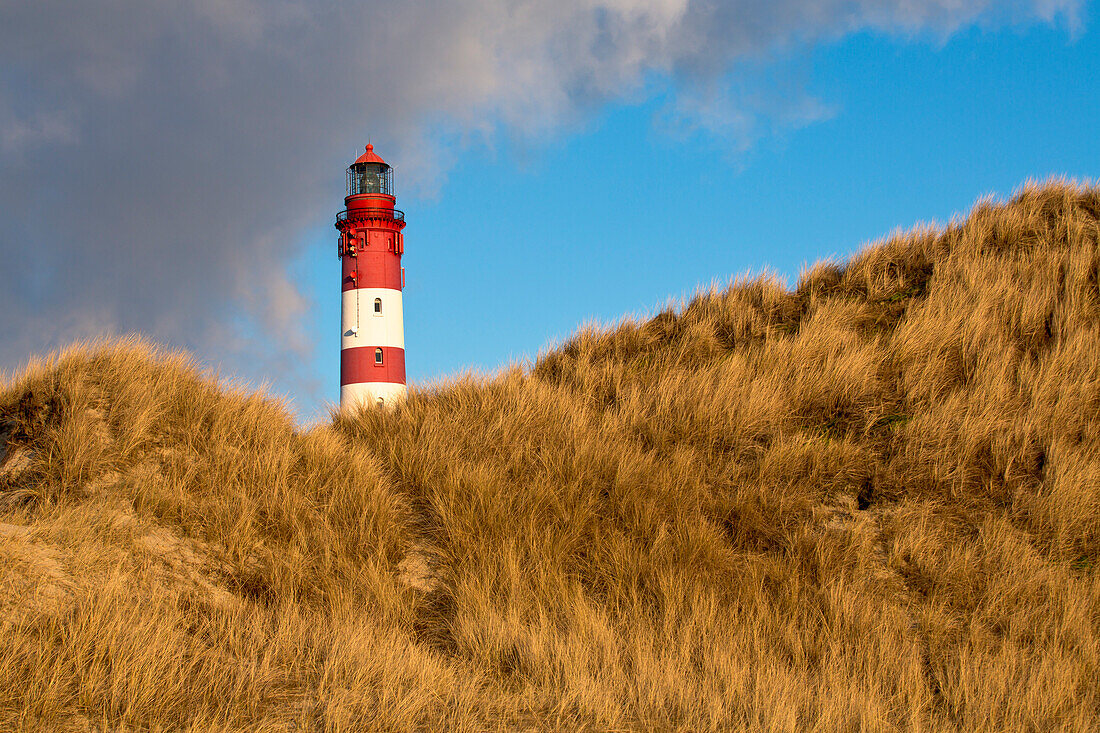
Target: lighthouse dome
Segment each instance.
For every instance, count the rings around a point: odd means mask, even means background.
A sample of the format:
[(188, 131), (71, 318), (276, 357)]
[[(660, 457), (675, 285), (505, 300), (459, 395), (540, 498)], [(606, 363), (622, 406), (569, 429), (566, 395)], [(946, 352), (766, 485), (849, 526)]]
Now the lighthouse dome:
[(362, 194), (375, 194), (394, 195), (392, 169), (382, 158), (375, 153), (372, 144), (368, 144), (363, 154), (347, 169), (347, 195), (352, 196)]
[(381, 164), (382, 165), (388, 166), (383, 159), (374, 152), (373, 144), (368, 143), (363, 154), (355, 161), (354, 165), (365, 163)]

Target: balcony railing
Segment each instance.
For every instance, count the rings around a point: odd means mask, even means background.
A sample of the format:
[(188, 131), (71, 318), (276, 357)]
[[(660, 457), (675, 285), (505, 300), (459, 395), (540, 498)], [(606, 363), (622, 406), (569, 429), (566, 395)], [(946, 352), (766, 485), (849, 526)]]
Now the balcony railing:
[[(350, 213), (353, 220), (372, 218), (382, 218), (404, 222), (404, 212), (396, 209), (382, 208), (367, 208), (365, 209), (357, 209)], [(338, 213), (336, 217), (337, 225), (341, 222), (346, 221), (349, 217), (349, 211), (345, 210)]]

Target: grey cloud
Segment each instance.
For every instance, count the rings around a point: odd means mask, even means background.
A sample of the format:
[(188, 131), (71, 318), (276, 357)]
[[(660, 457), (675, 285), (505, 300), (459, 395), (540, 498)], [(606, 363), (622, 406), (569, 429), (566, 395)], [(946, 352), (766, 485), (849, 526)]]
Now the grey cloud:
[(307, 302), (284, 273), (301, 230), (327, 220), (341, 192), (341, 169), (369, 132), (402, 166), (402, 183), (429, 189), (445, 150), (433, 146), (433, 131), (489, 137), (499, 130), (537, 137), (569, 124), (601, 104), (636, 92), (653, 72), (685, 91), (680, 112), (718, 131), (739, 127), (737, 99), (716, 100), (698, 91), (725, 74), (734, 63), (863, 29), (902, 34), (947, 34), (972, 22), (1075, 21), (1081, 0), (894, 0), (553, 0), (485, 0), (378, 2), (219, 0), (0, 0), (0, 331), (0, 365), (10, 368), (33, 353), (91, 334), (140, 330), (252, 379), (279, 373), (284, 388), (312, 377), (295, 366), (314, 344), (302, 324)]

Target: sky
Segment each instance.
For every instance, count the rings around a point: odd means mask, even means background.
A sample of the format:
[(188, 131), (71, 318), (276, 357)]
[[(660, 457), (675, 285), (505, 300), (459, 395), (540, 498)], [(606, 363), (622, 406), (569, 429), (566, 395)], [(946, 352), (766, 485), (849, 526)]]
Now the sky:
[(88, 337), (136, 332), (170, 348), (187, 350), (208, 368), (284, 396), (303, 423), (326, 418), (339, 393), (339, 267), (333, 218), (343, 207), (344, 170), (369, 140), (394, 168), (398, 205), (406, 214), (405, 340), (409, 382), (426, 387), (471, 369), (484, 374), (534, 357), (587, 323), (651, 314), (712, 284), (769, 271), (794, 286), (801, 269), (823, 259), (841, 259), (900, 228), (951, 220), (984, 196), (1006, 197), (1028, 180), (1064, 176), (1087, 182), (1100, 174), (1100, 36), (1093, 4), (1084, 0), (733, 0), (409, 0), (402, 2), (315, 0), (0, 0), (0, 369), (11, 372), (29, 359)]

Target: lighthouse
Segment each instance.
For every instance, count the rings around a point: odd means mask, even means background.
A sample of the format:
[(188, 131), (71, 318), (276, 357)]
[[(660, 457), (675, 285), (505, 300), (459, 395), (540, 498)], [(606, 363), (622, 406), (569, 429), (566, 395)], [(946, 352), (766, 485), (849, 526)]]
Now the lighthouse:
[(404, 214), (395, 208), (392, 168), (368, 144), (364, 152), (347, 170), (346, 208), (337, 215), (335, 226), (339, 230), (342, 288), (341, 328), (341, 377), (340, 408), (346, 410), (361, 405), (390, 407), (406, 397), (402, 296), (404, 273), (402, 266)]

